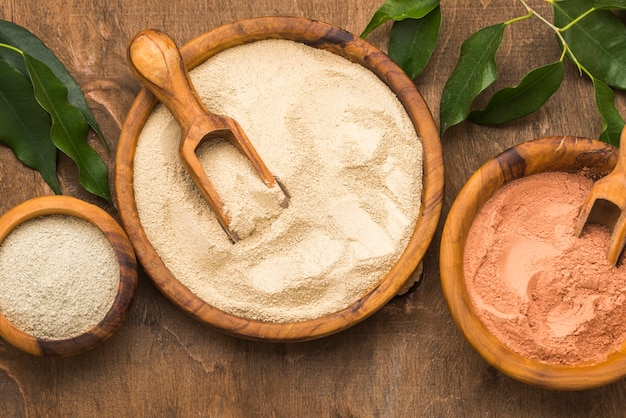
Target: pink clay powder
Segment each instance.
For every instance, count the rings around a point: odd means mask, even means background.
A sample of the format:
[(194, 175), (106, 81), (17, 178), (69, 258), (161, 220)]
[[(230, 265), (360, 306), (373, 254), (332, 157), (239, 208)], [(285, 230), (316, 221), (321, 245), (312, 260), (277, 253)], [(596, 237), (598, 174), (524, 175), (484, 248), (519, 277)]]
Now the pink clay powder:
[(593, 184), (592, 180), (582, 175), (559, 172), (551, 172), (533, 175), (513, 182), (498, 190), (482, 208), (475, 219), (469, 232), (464, 253), (464, 270), (468, 293), (479, 319), (494, 336), (513, 351), (528, 358), (551, 364), (573, 364), (599, 362), (617, 350), (626, 339), (626, 267), (619, 263), (617, 268), (606, 261), (610, 231), (605, 227), (590, 224), (586, 226), (580, 239), (573, 234), (578, 213)]

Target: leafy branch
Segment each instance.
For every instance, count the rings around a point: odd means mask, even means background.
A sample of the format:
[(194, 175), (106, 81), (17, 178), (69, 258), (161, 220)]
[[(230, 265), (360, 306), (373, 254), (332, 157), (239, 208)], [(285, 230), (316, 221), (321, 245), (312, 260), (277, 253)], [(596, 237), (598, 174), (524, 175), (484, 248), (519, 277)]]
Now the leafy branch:
[(34, 35), (23, 28), (8, 21), (0, 20), (0, 143), (8, 146), (25, 165), (38, 171), (46, 182), (56, 194), (62, 194), (56, 172), (58, 150), (70, 157), (78, 166), (80, 183), (86, 190), (107, 200), (111, 200), (106, 166), (98, 154), (87, 142), (89, 126), (96, 132), (104, 144), (108, 147), (78, 85), (55, 55)]
[[(584, 74), (590, 78), (594, 87), (594, 98), (604, 127), (599, 139), (614, 145), (619, 144), (620, 133), (625, 123), (615, 105), (614, 89), (626, 89), (626, 27), (610, 10), (626, 10), (626, 0), (547, 0), (552, 6), (554, 24), (528, 5), (525, 0), (519, 0), (526, 9), (526, 14), (479, 30), (466, 39), (462, 45), (458, 61), (443, 90), (440, 107), (440, 129), (442, 137), (447, 129), (466, 120), (480, 124), (497, 125), (521, 118), (539, 109), (560, 88), (564, 75), (564, 61), (566, 57)], [(411, 78), (416, 78), (426, 66), (437, 43), (441, 16), (439, 2), (431, 0), (389, 0), (379, 8), (363, 33), (363, 37), (385, 21), (394, 20), (388, 48), (390, 57), (400, 65)], [(496, 58), (503, 36), (508, 26), (533, 17), (537, 18), (554, 32), (562, 51), (560, 57), (554, 62), (534, 69), (526, 74), (517, 86), (504, 88), (494, 93), (483, 110), (472, 110), (476, 98), (498, 78), (498, 71)], [(394, 39), (394, 33), (406, 27), (403, 40)], [(438, 12), (439, 23), (426, 28), (428, 21), (435, 21)]]

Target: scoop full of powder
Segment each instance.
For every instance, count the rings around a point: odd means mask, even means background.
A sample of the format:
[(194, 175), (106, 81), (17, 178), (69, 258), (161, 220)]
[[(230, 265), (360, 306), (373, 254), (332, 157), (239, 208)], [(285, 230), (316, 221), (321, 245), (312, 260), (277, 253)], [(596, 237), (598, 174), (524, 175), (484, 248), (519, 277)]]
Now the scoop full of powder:
[(117, 294), (120, 276), (117, 255), (105, 234), (89, 222), (75, 217), (63, 215), (49, 215), (35, 218), (20, 225), (7, 236), (0, 246), (0, 311), (15, 326), (23, 331), (41, 339), (55, 340), (73, 338), (96, 326), (106, 315), (113, 304)]
[(491, 333), (512, 350), (524, 356), (547, 363), (566, 364), (600, 361), (620, 346), (626, 339), (626, 266), (613, 266), (606, 259), (609, 236), (609, 230), (599, 225), (587, 225), (580, 238), (575, 237), (574, 230), (578, 213), (594, 182), (582, 175), (554, 172), (533, 175), (513, 182), (497, 191), (476, 216), (467, 238), (464, 255), (464, 269), (468, 293), (479, 318)]
[(229, 227), (241, 239), (246, 239), (256, 228), (273, 221), (287, 206), (287, 197), (278, 183), (268, 188), (246, 157), (242, 154), (229, 142), (225, 140), (220, 140), (201, 144), (197, 151), (198, 158), (203, 164), (203, 168), (206, 174), (212, 181), (217, 193), (224, 203), (224, 210), (230, 219)]

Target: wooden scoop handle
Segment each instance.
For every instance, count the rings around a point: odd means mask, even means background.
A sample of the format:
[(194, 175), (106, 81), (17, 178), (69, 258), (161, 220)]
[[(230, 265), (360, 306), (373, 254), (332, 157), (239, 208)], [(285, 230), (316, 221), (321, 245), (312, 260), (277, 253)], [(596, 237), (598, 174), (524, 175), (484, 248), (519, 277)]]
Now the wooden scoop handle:
[(623, 250), (626, 243), (626, 126), (624, 126), (620, 136), (620, 142), (618, 152), (618, 159), (615, 168), (605, 178), (598, 181), (598, 183), (603, 181), (606, 182), (604, 187), (607, 194), (606, 199), (619, 209), (616, 220), (614, 223), (613, 228), (609, 242), (609, 246), (607, 254), (608, 261), (612, 264), (616, 264)]
[[(209, 112), (198, 96), (190, 80), (178, 48), (172, 39), (165, 33), (150, 29), (141, 32), (135, 36), (129, 47), (128, 54), (128, 59), (131, 69), (135, 75), (171, 112), (183, 130), (183, 137), (185, 137), (197, 119), (203, 119), (207, 117), (215, 117), (216, 122), (220, 118)], [(224, 128), (223, 124), (218, 122), (216, 128)]]
[(233, 242), (239, 241), (239, 237), (230, 227), (231, 219), (225, 211), (224, 203), (208, 178), (195, 154), (195, 150), (208, 133), (220, 132), (227, 129), (222, 119), (209, 112), (203, 104), (193, 86), (185, 67), (180, 51), (172, 39), (165, 33), (151, 29), (139, 32), (131, 42), (128, 51), (128, 60), (131, 70), (147, 89), (151, 91), (168, 109), (181, 127), (181, 142), (179, 146), (179, 154), (181, 161), (209, 204), (222, 227)]
[(606, 176), (596, 181), (580, 211), (575, 227), (575, 235), (580, 237), (586, 223), (594, 223), (606, 226), (611, 230), (607, 255), (607, 260), (612, 264), (616, 264), (626, 243), (626, 127), (624, 127), (621, 134), (617, 162), (613, 170)]
[(621, 133), (619, 146), (618, 153), (618, 160), (615, 167), (611, 173), (611, 174), (615, 173), (619, 173), (626, 182), (626, 126), (624, 126)]
[(149, 28), (137, 34), (129, 46), (128, 59), (131, 69), (135, 75), (171, 112), (181, 127), (182, 131), (181, 156), (185, 162), (194, 153), (201, 140), (217, 137), (227, 139), (243, 154), (249, 159), (265, 184), (271, 187), (275, 184), (275, 179), (258, 154), (240, 125), (232, 118), (210, 112), (203, 103), (193, 86), (178, 48), (173, 40), (165, 33)]
[(223, 202), (205, 173), (195, 153), (196, 149), (203, 140), (215, 138), (227, 139), (243, 154), (248, 158), (263, 181), (270, 188), (276, 184), (275, 179), (258, 154), (242, 129), (234, 119), (212, 113), (206, 108), (193, 86), (179, 50), (174, 41), (165, 33), (149, 28), (137, 34), (130, 44), (128, 51), (128, 62), (133, 73), (168, 109), (177, 121), (182, 130), (179, 154), (181, 161), (213, 210), (220, 223), (233, 241), (238, 241), (239, 237), (230, 227), (230, 219), (225, 212)]

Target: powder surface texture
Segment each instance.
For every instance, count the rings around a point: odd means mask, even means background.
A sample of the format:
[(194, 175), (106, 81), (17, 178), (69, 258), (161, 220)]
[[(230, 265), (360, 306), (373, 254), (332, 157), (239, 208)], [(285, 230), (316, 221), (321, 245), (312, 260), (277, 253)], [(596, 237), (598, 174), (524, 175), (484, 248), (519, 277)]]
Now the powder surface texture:
[(532, 359), (553, 364), (575, 364), (602, 361), (626, 340), (626, 266), (613, 266), (606, 260), (610, 231), (605, 227), (588, 223), (579, 239), (574, 233), (577, 216), (593, 184), (592, 180), (580, 174), (555, 172), (537, 174), (512, 182), (496, 192), (480, 211), (469, 232), (465, 247), (464, 268), (468, 293), (480, 319), (493, 335), (515, 352)]
[(231, 48), (213, 57), (191, 72), (191, 79), (209, 110), (237, 119), (271, 172), (282, 181), (290, 196), (289, 208), (282, 208), (245, 159), (229, 142), (219, 140), (202, 144), (197, 151), (198, 157), (245, 238), (232, 245), (177, 157), (181, 131), (169, 112), (159, 105), (150, 116), (139, 137), (134, 160), (134, 189), (138, 214), (149, 241), (166, 266), (178, 280), (207, 303), (222, 310), (245, 318), (278, 322), (294, 322), (316, 318), (343, 309), (372, 289), (398, 260), (413, 232), (419, 211), (422, 183), (422, 146), (411, 122), (396, 96), (373, 73), (334, 54), (286, 40), (266, 40)]
[(89, 222), (75, 217), (62, 215), (49, 215), (35, 218), (25, 222), (12, 231), (0, 245), (0, 310), (14, 326), (40, 339), (58, 340), (75, 337), (89, 330), (103, 319), (112, 305), (117, 293), (119, 281), (119, 267), (116, 254), (105, 234)]

